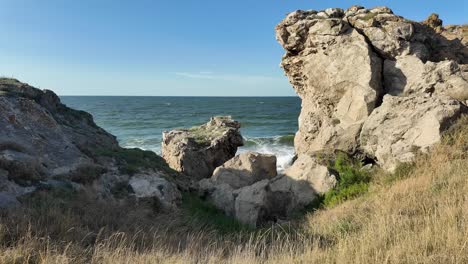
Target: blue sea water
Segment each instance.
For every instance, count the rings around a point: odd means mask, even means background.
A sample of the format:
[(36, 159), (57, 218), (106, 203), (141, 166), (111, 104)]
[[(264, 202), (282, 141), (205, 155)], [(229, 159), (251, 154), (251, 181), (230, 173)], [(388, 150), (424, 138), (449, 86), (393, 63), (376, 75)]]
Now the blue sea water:
[(245, 146), (240, 148), (238, 152), (249, 150), (278, 155), (278, 169), (283, 169), (291, 160), (294, 154), (293, 138), (298, 126), (297, 122), (301, 103), (299, 97), (139, 97), (75, 96), (63, 96), (61, 101), (70, 107), (86, 111), (92, 114), (97, 124), (116, 136), (122, 147), (136, 147), (161, 153), (162, 132), (178, 128), (189, 127), (206, 123), (210, 117), (218, 115), (230, 115), (236, 120), (241, 121), (241, 132), (245, 141)]

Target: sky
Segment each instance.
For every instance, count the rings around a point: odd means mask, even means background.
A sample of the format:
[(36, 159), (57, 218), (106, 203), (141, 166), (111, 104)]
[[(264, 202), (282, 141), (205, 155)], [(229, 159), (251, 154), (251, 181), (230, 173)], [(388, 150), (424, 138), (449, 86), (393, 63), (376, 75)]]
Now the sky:
[(346, 8), (354, 4), (370, 7), (385, 5), (390, 7), (395, 13), (416, 21), (424, 20), (431, 12), (438, 13), (445, 24), (462, 24), (468, 22), (468, 0), (353, 0), (199, 0), (121, 0), (0, 0), (0, 76), (13, 77), (43, 89), (50, 89), (61, 95), (123, 95), (146, 96), (295, 96), (293, 90), (279, 65), (284, 52), (275, 39), (274, 27), (290, 12), (299, 9), (311, 9), (320, 10), (330, 7)]

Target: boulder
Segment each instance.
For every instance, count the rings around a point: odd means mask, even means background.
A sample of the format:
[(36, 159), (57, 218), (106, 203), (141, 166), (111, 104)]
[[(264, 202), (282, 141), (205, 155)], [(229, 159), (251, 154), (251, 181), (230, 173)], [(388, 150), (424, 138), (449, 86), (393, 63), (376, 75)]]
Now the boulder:
[(222, 166), (217, 168), (211, 178), (199, 181), (198, 188), (200, 195), (210, 201), (227, 215), (233, 216), (242, 223), (252, 226), (258, 226), (268, 221), (288, 218), (293, 213), (316, 201), (319, 195), (323, 194), (335, 186), (336, 178), (328, 168), (319, 164), (315, 158), (302, 154), (289, 169), (279, 176), (276, 172), (276, 158), (270, 155), (255, 153), (243, 153), (228, 161)]
[(233, 216), (241, 222), (247, 225), (256, 226), (265, 221), (265, 218), (270, 216), (272, 206), (269, 188), (270, 180), (274, 178), (277, 174), (276, 167), (276, 156), (251, 152), (247, 152), (236, 156), (219, 167), (214, 172), (212, 178), (199, 180), (197, 188), (200, 195), (210, 201), (219, 209), (223, 211), (226, 215)]
[(225, 183), (235, 189), (247, 186), (264, 179), (269, 179), (274, 177), (277, 175), (276, 166), (276, 156), (273, 155), (263, 154), (252, 152), (246, 152), (236, 156), (217, 168), (215, 170), (211, 179), (215, 184), (220, 184)]
[(373, 50), (364, 36), (342, 19), (343, 13), (339, 10), (329, 10), (323, 13), (331, 15), (335, 18), (326, 18), (312, 12), (303, 12), (297, 11), (291, 14), (276, 27), (276, 35), (279, 42), (287, 52), (283, 57), (281, 65), (294, 88), (302, 100), (302, 107), (299, 119), (299, 130), (296, 134), (295, 141), (295, 147), (297, 154), (309, 154), (326, 149), (340, 149), (346, 151), (353, 151), (358, 147), (357, 140), (362, 124), (378, 103), (382, 90), (381, 80), (382, 60)]
[(364, 124), (360, 138), (361, 146), (364, 152), (375, 158), (378, 164), (387, 170), (393, 171), (399, 163), (412, 161), (418, 151), (427, 151), (430, 146), (440, 141), (442, 133), (449, 128), (452, 123), (464, 113), (467, 113), (467, 107), (458, 101), (446, 96), (441, 96), (425, 97), (418, 95), (403, 97), (386, 95), (383, 100), (383, 104), (373, 112)]
[(432, 13), (427, 19), (422, 22), (424, 24), (432, 28), (436, 29), (442, 27), (443, 23), (444, 22), (440, 19), (438, 14)]
[(238, 147), (243, 145), (243, 140), (239, 130), (241, 125), (229, 117), (213, 117), (209, 122), (203, 125), (186, 129), (175, 130), (163, 133), (162, 152), (162, 156), (171, 168), (175, 170), (183, 173), (197, 180), (210, 177), (213, 173), (214, 169), (233, 157), (234, 157)]
[(279, 215), (288, 215), (292, 212), (302, 209), (306, 206), (315, 202), (319, 195), (322, 195), (334, 188), (337, 183), (336, 175), (326, 166), (320, 164), (315, 157), (308, 155), (299, 155), (293, 165), (284, 171), (284, 174), (277, 177), (270, 182), (270, 190), (273, 197), (282, 197), (281, 201), (276, 201), (276, 205)]
[[(284, 175), (289, 178), (293, 180), (301, 185), (308, 185), (300, 189), (310, 189), (317, 194), (323, 194), (327, 192), (336, 186), (337, 180), (334, 174), (327, 166), (323, 165), (318, 162), (317, 158), (309, 155), (299, 155), (291, 167), (290, 167), (284, 171)], [(301, 195), (301, 191), (297, 190), (293, 190), (297, 195)]]
[(269, 214), (268, 201), (268, 192), (269, 180), (263, 180), (242, 188), (237, 191), (237, 197), (235, 200), (235, 217), (242, 223), (250, 226), (255, 227), (262, 223)]
[(136, 174), (138, 175), (133, 175), (129, 181), (130, 192), (134, 194), (138, 199), (147, 198), (156, 198), (164, 208), (175, 208), (180, 201), (182, 197), (180, 192), (175, 184), (163, 178), (163, 175), (153, 174)]

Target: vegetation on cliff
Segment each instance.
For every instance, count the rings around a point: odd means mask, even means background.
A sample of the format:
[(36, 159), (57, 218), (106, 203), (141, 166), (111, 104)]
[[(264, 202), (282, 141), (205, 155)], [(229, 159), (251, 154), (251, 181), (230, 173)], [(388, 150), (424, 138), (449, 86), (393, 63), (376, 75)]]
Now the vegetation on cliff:
[(213, 222), (207, 224), (205, 215), (217, 213), (200, 205), (190, 205), (192, 212), (185, 208), (171, 214), (162, 214), (149, 202), (132, 203), (100, 202), (91, 193), (84, 191), (76, 192), (66, 189), (50, 192), (40, 192), (26, 199), (24, 208), (0, 213), (0, 263), (218, 263), (222, 262), (237, 263), (290, 263), (294, 262), (331, 263), (468, 263), (467, 239), (468, 235), (468, 180), (468, 119), (465, 115), (445, 136), (441, 143), (433, 147), (430, 153), (418, 156), (414, 164), (397, 170), (394, 174), (382, 172), (375, 175), (370, 183), (367, 195), (307, 214), (304, 218), (288, 225), (277, 225), (254, 231), (243, 229), (232, 232)]

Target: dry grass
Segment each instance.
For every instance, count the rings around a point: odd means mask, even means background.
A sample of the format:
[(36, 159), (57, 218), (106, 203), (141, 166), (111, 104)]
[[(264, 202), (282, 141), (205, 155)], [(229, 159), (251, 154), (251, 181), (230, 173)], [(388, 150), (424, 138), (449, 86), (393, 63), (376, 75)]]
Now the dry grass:
[(468, 262), (468, 119), (464, 117), (455, 130), (428, 154), (419, 157), (411, 170), (399, 178), (381, 173), (375, 176), (368, 195), (341, 204), (331, 209), (324, 209), (307, 215), (301, 222), (288, 226), (277, 226), (253, 232), (221, 234), (215, 227), (203, 225), (179, 212), (172, 215), (158, 213), (148, 205), (121, 204), (117, 203), (103, 204), (95, 201), (90, 194), (81, 194), (74, 198), (64, 197), (57, 205), (57, 199), (49, 200), (49, 194), (33, 198), (31, 204), (23, 209), (4, 213), (0, 219), (0, 263), (234, 263), (464, 263)]

